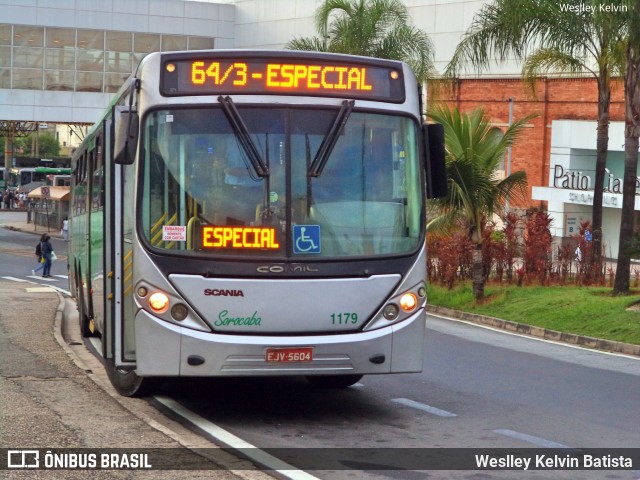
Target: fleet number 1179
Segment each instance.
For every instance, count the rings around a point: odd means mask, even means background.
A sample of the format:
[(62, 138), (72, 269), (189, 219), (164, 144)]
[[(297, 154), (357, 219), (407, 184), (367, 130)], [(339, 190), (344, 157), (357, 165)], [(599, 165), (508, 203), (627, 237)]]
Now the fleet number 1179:
[(332, 324), (337, 325), (356, 324), (358, 321), (358, 317), (357, 313), (349, 312), (345, 312), (341, 313), (332, 313), (331, 316)]

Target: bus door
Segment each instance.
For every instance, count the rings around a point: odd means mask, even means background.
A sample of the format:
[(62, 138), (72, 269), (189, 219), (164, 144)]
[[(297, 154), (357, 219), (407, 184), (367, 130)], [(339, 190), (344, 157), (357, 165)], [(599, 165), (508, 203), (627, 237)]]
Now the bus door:
[(134, 194), (135, 188), (135, 164), (115, 163), (115, 156), (120, 135), (126, 135), (126, 128), (120, 114), (122, 107), (115, 107), (114, 112), (116, 125), (112, 132), (115, 138), (111, 144), (115, 146), (106, 172), (106, 194), (110, 200), (105, 202), (105, 241), (105, 261), (107, 265), (109, 290), (107, 298), (109, 298), (107, 315), (110, 319), (108, 329), (108, 339), (107, 358), (112, 358), (115, 367), (125, 370), (135, 368), (135, 347), (134, 326), (135, 306), (133, 298), (133, 249), (135, 234), (134, 224), (135, 202)]
[(115, 166), (112, 160), (112, 122), (110, 118), (105, 122), (104, 129), (104, 201), (103, 230), (104, 252), (103, 258), (105, 275), (103, 280), (105, 293), (104, 322), (102, 340), (103, 358), (113, 358), (113, 328), (115, 320), (115, 291), (114, 287), (115, 265), (115, 232), (116, 220), (114, 204), (114, 182)]

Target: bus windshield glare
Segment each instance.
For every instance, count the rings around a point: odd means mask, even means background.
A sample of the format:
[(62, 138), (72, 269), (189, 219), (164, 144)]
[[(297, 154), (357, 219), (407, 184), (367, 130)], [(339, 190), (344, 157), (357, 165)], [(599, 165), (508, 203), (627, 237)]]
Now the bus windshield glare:
[[(156, 249), (183, 254), (214, 256), (265, 256), (279, 258), (306, 258), (392, 255), (415, 252), (420, 245), (423, 207), (420, 164), (417, 146), (417, 123), (408, 117), (356, 111), (345, 117), (344, 127), (334, 132), (338, 110), (314, 108), (277, 108), (234, 106), (243, 124), (242, 131), (230, 124), (230, 116), (220, 104), (205, 108), (178, 108), (156, 110), (146, 115), (144, 127), (141, 229), (147, 243)], [(324, 156), (318, 153), (328, 135), (333, 144)], [(315, 158), (323, 158), (322, 169), (316, 166)], [(268, 174), (255, 170), (257, 161)], [(255, 150), (253, 159), (247, 146)]]

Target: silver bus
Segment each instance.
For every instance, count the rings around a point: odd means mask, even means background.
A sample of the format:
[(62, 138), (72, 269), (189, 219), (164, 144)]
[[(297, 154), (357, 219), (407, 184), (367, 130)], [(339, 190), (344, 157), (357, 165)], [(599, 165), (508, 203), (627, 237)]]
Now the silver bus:
[(426, 296), (425, 199), (446, 190), (442, 129), (423, 124), (421, 97), (413, 72), (402, 62), (343, 55), (286, 51), (215, 50), (149, 54), (122, 88), (72, 158), (69, 266), (71, 290), (78, 303), (82, 334), (92, 337), (104, 359), (113, 385), (124, 396), (142, 395), (157, 386), (162, 377), (253, 376), (300, 375), (319, 386), (344, 387), (355, 384), (363, 375), (414, 372), (422, 370)]

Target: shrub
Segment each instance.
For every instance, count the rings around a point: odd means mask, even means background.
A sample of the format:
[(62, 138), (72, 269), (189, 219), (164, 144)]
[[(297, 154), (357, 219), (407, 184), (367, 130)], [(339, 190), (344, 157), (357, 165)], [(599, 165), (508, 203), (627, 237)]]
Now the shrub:
[(513, 271), (516, 259), (520, 257), (522, 248), (518, 233), (518, 227), (519, 217), (513, 212), (508, 212), (503, 218), (504, 224), (503, 228), (505, 249), (505, 262), (506, 274), (508, 283), (512, 283), (513, 277)]
[(533, 211), (527, 217), (525, 229), (524, 248), (524, 256), (523, 260), (524, 264), (525, 281), (530, 281), (534, 278), (537, 278), (540, 284), (544, 285), (548, 284), (552, 267), (552, 258), (551, 253), (552, 237), (550, 233), (550, 227), (552, 220), (546, 212), (538, 211)]

